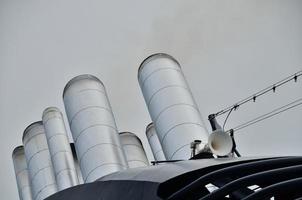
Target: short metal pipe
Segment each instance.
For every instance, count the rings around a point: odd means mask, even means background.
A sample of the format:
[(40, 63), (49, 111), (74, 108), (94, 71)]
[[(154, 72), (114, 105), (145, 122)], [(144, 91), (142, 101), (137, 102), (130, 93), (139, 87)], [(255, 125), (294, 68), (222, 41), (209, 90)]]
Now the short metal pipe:
[(146, 131), (146, 135), (152, 151), (155, 161), (165, 161), (166, 159), (164, 153), (162, 149), (162, 147), (157, 134), (153, 123), (151, 123), (147, 126)]
[(30, 181), (32, 188), (32, 195), (34, 200), (43, 200), (49, 196), (57, 192), (57, 186), (54, 173), (50, 154), (42, 121), (37, 122), (33, 123), (26, 128), (23, 135), (23, 143), (25, 152), (25, 156), (27, 161), (29, 172)]
[(123, 147), (128, 164), (129, 168), (131, 168), (144, 167), (149, 165), (149, 161), (148, 160), (144, 149), (140, 139), (133, 133), (129, 132), (121, 132), (120, 135), (121, 142)]
[(14, 167), (17, 185), (18, 189), (19, 197), (20, 200), (32, 200), (31, 185), (30, 187), (29, 173), (28, 169), (24, 152), (24, 148), (23, 146), (19, 146), (15, 148), (12, 154), (12, 156)]
[(62, 114), (58, 108), (54, 107), (50, 107), (44, 110), (42, 118), (48, 145), (55, 174), (57, 185), (59, 191), (66, 189), (79, 184), (72, 152), (68, 138)]

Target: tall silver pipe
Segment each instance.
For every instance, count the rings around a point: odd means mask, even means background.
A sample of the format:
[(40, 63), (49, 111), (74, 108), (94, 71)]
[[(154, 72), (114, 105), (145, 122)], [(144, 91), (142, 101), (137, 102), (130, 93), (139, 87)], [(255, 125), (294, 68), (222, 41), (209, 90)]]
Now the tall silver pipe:
[(129, 132), (121, 132), (120, 135), (121, 140), (122, 144), (126, 157), (129, 167), (129, 168), (144, 167), (149, 165), (149, 161), (148, 160), (144, 149), (140, 139), (133, 133)]
[(128, 167), (121, 144), (112, 110), (103, 84), (99, 79), (91, 75), (80, 75), (70, 80), (65, 87), (63, 94), (63, 98), (65, 107), (75, 145), (76, 151), (78, 157), (81, 170), (85, 183), (94, 181), (99, 178), (111, 173), (125, 169)]
[(23, 146), (19, 146), (15, 148), (12, 154), (12, 156), (14, 167), (16, 178), (19, 196), (19, 199), (22, 200), (32, 200), (31, 188), (30, 184), (29, 175), (28, 169), (24, 152), (24, 148)]
[(164, 154), (157, 134), (153, 123), (151, 123), (147, 126), (146, 131), (146, 135), (152, 151), (155, 161), (165, 161), (166, 159)]
[(165, 154), (168, 160), (179, 159), (189, 159), (191, 154), (190, 145), (194, 140), (201, 140), (203, 143), (202, 147), (207, 143), (208, 135), (207, 131), (203, 122), (198, 108), (193, 98), (189, 87), (182, 72), (179, 64), (172, 56), (165, 54), (154, 54), (143, 61), (138, 72), (138, 78), (141, 89), (151, 117), (153, 121)]
[(29, 175), (32, 188), (32, 195), (34, 200), (42, 200), (53, 194), (57, 191), (57, 187), (54, 173), (50, 155), (43, 125), (44, 124), (40, 121), (33, 123), (26, 128), (24, 132), (22, 140), (23, 140), (24, 148), (29, 171)]
[(44, 110), (42, 118), (48, 145), (55, 174), (58, 190), (60, 191), (65, 189), (79, 184), (72, 152), (68, 138), (63, 118), (62, 114), (58, 108), (50, 107)]

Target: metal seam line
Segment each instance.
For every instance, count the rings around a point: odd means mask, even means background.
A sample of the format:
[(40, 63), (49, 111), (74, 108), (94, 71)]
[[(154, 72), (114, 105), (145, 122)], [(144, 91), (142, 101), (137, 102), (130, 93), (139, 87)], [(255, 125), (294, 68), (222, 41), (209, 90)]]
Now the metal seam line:
[(21, 173), (28, 171), (28, 168), (21, 170), (17, 172), (16, 171), (16, 176), (17, 176)]
[(64, 151), (59, 151), (55, 153), (52, 155), (51, 154), (51, 158), (53, 158), (57, 156), (58, 154), (63, 153), (68, 153), (68, 152), (72, 154), (72, 152), (71, 151), (63, 150)]
[(38, 133), (32, 136), (28, 139), (26, 141), (24, 144), (24, 146), (26, 146), (28, 142), (36, 136), (43, 134), (46, 134), (43, 132), (39, 132), (41, 133)]
[(37, 171), (32, 178), (32, 180), (30, 182), (32, 183), (38, 174), (42, 171), (48, 168), (52, 168), (52, 166), (48, 165), (50, 166), (44, 167), (42, 168)]
[(173, 107), (178, 106), (189, 106), (193, 108), (198, 112), (199, 112), (198, 108), (194, 105), (183, 103), (176, 103), (178, 104), (173, 104), (165, 108), (161, 111), (159, 113), (155, 118), (154, 123), (158, 123), (157, 122), (161, 114), (165, 112), (167, 110)]
[(76, 171), (76, 169), (74, 168), (66, 168), (61, 170), (55, 174), (55, 177), (59, 176), (59, 174), (65, 171)]
[(162, 137), (161, 143), (163, 143), (166, 137), (170, 132), (171, 131), (175, 128), (180, 126), (190, 124), (199, 126), (203, 128), (205, 127), (201, 125), (201, 124), (189, 122), (183, 122), (185, 123), (181, 123), (176, 125), (172, 127), (165, 133), (163, 139)]
[(33, 157), (40, 153), (44, 151), (47, 151), (48, 149), (49, 148), (45, 149), (42, 149), (32, 155), (28, 161), (28, 166), (29, 166), (31, 161)]
[(43, 123), (44, 125), (48, 123), (49, 121), (49, 120), (57, 118), (60, 119), (64, 120), (63, 117), (55, 116), (51, 117), (50, 117), (45, 121)]
[(172, 160), (174, 155), (179, 151), (185, 147), (186, 146), (192, 145), (190, 143), (185, 145), (184, 145), (180, 147), (175, 151), (174, 151), (172, 155), (169, 159), (170, 160)]
[(75, 119), (77, 115), (81, 113), (81, 112), (91, 108), (97, 108), (108, 111), (111, 115), (113, 115), (111, 111), (109, 111), (111, 110), (105, 107), (99, 106), (87, 106), (83, 108), (76, 112), (73, 116), (73, 118), (72, 116), (70, 121), (69, 122), (71, 127), (74, 119), (74, 117)]
[(133, 144), (122, 144), (122, 146), (134, 146), (140, 148), (140, 149), (143, 148), (141, 145)]
[(56, 136), (63, 135), (61, 136), (66, 136), (66, 134), (64, 133), (56, 133), (53, 135), (46, 139), (49, 141), (54, 137)]
[(51, 183), (53, 184), (49, 184), (45, 186), (41, 189), (39, 191), (34, 198), (36, 200), (38, 196), (42, 193), (42, 191), (51, 186), (56, 185), (55, 183)]
[(153, 93), (149, 99), (149, 101), (147, 103), (147, 107), (149, 108), (152, 101), (155, 96), (159, 93), (165, 90), (166, 89), (174, 87), (177, 88), (182, 88), (188, 91), (190, 90), (188, 88), (181, 85), (168, 85), (166, 86), (165, 86), (159, 89)]
[(84, 181), (85, 183), (93, 171), (97, 170), (96, 169), (105, 165), (115, 165), (125, 167), (127, 167), (123, 165), (118, 163), (107, 163), (100, 165), (91, 170), (88, 174)]
[(123, 152), (123, 149), (117, 145), (112, 143), (100, 143), (95, 145), (94, 145), (86, 150), (80, 157), (79, 160), (79, 164), (81, 167), (83, 156), (84, 158), (85, 154), (89, 153), (87, 152), (94, 148), (98, 146), (107, 145), (111, 145), (118, 149), (122, 150)]
[(78, 138), (83, 134), (85, 134), (85, 131), (91, 128), (98, 127), (99, 126), (103, 126), (108, 127), (116, 131), (117, 132), (119, 131), (112, 126), (105, 124), (95, 124), (93, 125), (92, 125), (88, 127), (87, 127), (81, 131), (79, 133), (75, 139), (74, 142), (77, 143)]
[(151, 72), (151, 73), (147, 75), (147, 76), (142, 82), (142, 88), (144, 88), (145, 83), (147, 79), (148, 79), (153, 75), (158, 72), (164, 70), (172, 70), (180, 72), (182, 70), (173, 68), (166, 67), (164, 68), (160, 68)]
[(78, 93), (80, 93), (88, 91), (95, 91), (105, 94), (105, 91), (97, 89), (81, 89), (83, 90), (79, 90)]
[(159, 150), (157, 150), (154, 154), (156, 155), (164, 150), (161, 149)]
[(130, 162), (139, 162), (143, 163), (147, 165), (149, 165), (149, 163), (147, 163), (141, 160), (127, 160), (128, 164)]

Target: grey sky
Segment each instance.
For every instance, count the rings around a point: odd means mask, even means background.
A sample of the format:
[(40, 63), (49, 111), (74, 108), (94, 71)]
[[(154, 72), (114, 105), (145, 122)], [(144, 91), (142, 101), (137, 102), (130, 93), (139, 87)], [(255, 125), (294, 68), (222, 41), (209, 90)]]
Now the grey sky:
[[(1, 199), (17, 199), (17, 191), (11, 158), (12, 149), (20, 144), (23, 131), (30, 123), (41, 119), (42, 111), (49, 106), (56, 106), (63, 110), (62, 91), (68, 80), (77, 75), (85, 73), (96, 75), (104, 82), (109, 95), (119, 130), (136, 132), (143, 141), (150, 159), (152, 159), (144, 132), (150, 120), (137, 80), (137, 69), (142, 60), (152, 53), (165, 52), (175, 57), (181, 64), (204, 118), (209, 114), (217, 111), (297, 71), (302, 69), (302, 1), (296, 0), (286, 1), (264, 0), (248, 1), (178, 0), (152, 1), (130, 0), (126, 1), (72, 0), (0, 0), (0, 148), (1, 154), (0, 177), (0, 189)], [(238, 132), (237, 139), (239, 151), (244, 155), (302, 155), (302, 107), (292, 110)], [(276, 93), (266, 96), (254, 104), (247, 105), (232, 114), (227, 124), (227, 128), (231, 128), (250, 119), (294, 100), (302, 96), (302, 79), (297, 84), (292, 83), (282, 88)]]

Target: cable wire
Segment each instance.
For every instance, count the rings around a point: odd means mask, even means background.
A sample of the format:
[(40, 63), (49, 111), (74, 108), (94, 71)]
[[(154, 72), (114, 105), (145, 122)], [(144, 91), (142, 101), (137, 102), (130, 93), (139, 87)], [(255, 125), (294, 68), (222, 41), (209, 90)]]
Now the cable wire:
[[(302, 98), (301, 98), (292, 102), (267, 113), (253, 119), (238, 126), (234, 128), (233, 129), (234, 132), (237, 132), (242, 129), (264, 120), (272, 117), (276, 115), (286, 111), (294, 108), (300, 105), (302, 105)], [(226, 132), (230, 132), (230, 129), (229, 131)]]
[(243, 99), (235, 104), (224, 109), (216, 113), (215, 112), (215, 116), (219, 116), (231, 111), (233, 109), (235, 110), (240, 106), (251, 101), (253, 101), (255, 102), (257, 98), (271, 91), (275, 92), (277, 88), (293, 80), (294, 80), (296, 83), (299, 76), (302, 76), (302, 70), (301, 70), (297, 72), (296, 73), (285, 78), (280, 81), (279, 81), (272, 85), (263, 89), (256, 93), (244, 99)]
[(223, 131), (225, 128), (225, 126), (228, 119), (230, 115), (234, 109), (234, 106), (229, 112), (226, 118), (225, 119), (223, 126)]

